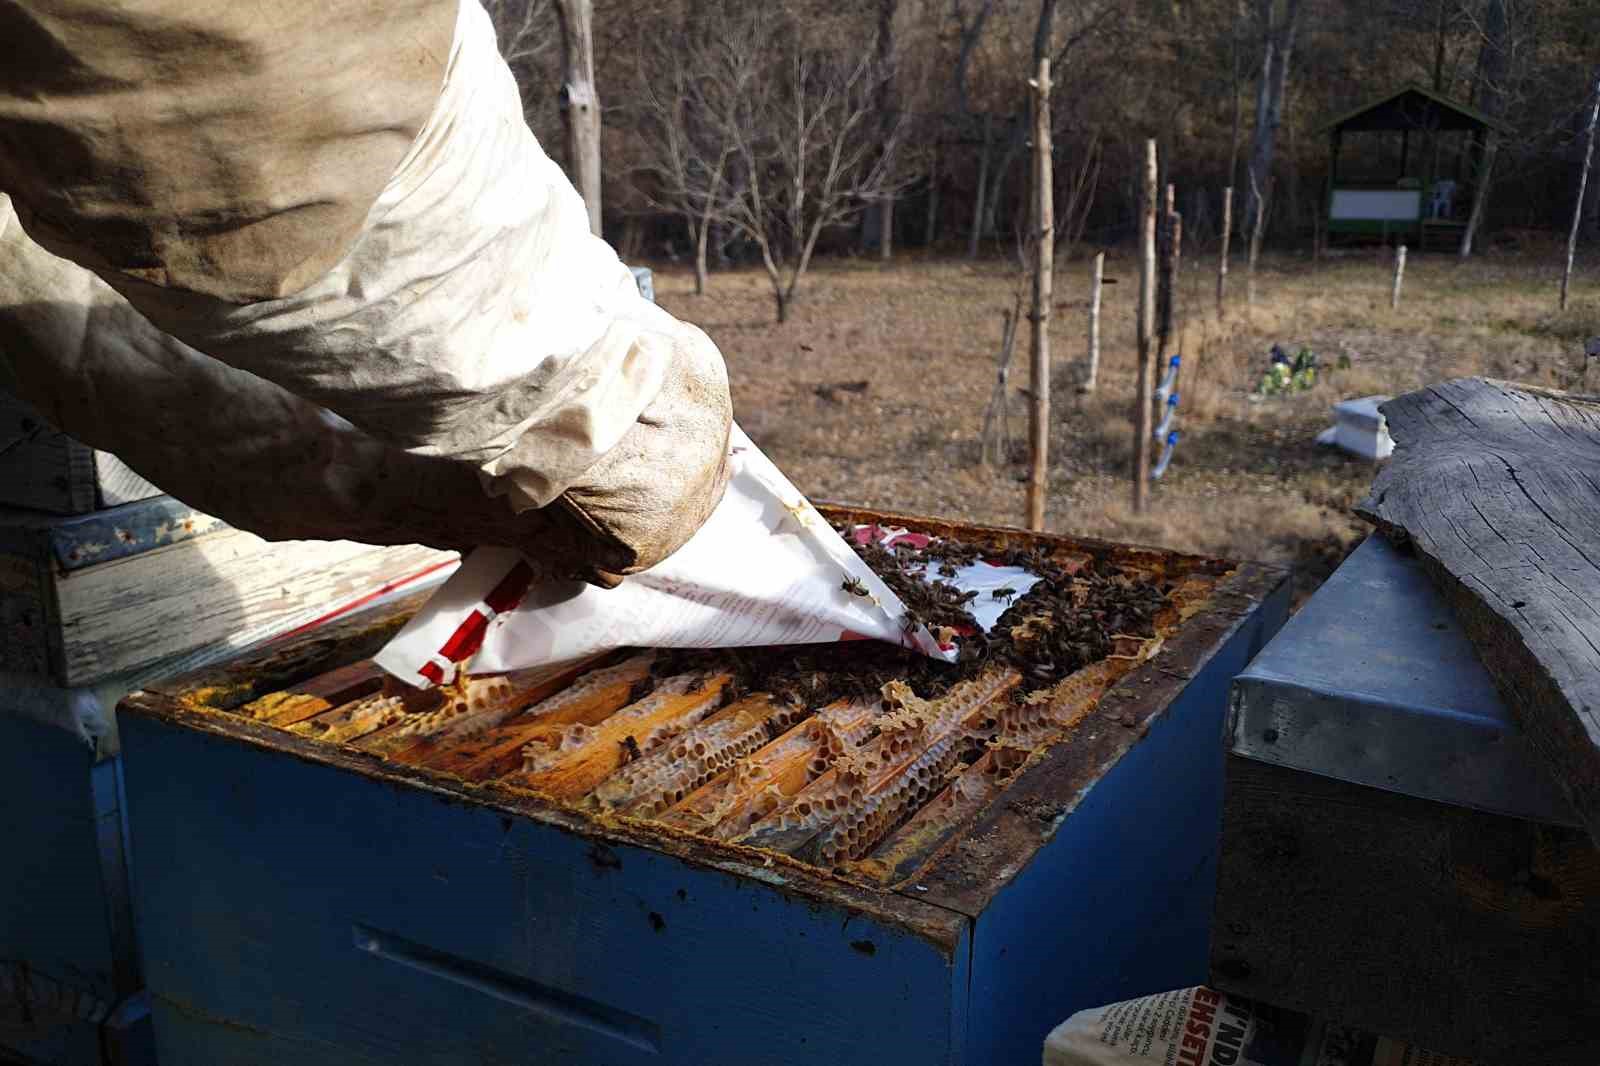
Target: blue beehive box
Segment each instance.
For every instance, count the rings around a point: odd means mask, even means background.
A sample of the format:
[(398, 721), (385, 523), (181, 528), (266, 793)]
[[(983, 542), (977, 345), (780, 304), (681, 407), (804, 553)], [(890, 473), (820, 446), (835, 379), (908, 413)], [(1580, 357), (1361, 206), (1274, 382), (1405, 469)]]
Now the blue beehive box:
[(238, 650), (240, 644), (310, 624), (365, 594), (377, 595), (402, 578), (415, 584), (441, 580), (452, 556), (420, 547), (372, 548), (356, 545), (266, 544), (168, 498), (160, 495), (79, 516), (0, 508), (0, 833), (12, 861), (0, 863), (0, 1050), (46, 1066), (142, 1066), (152, 1061), (128, 885), (120, 755), (113, 711), (119, 698), (154, 677), (192, 667)]
[(103, 1062), (141, 1066), (153, 1062), (147, 1010), (139, 992), (123, 847), (120, 765), (116, 758), (98, 758), (92, 746), (63, 729), (16, 714), (0, 712), (0, 839), (6, 840), (7, 870), (0, 878), (0, 1060), (8, 1053), (53, 1066), (94, 1066)]
[[(952, 847), (901, 885), (867, 885), (773, 855), (630, 821), (603, 821), (496, 783), (481, 784), (291, 733), (227, 709), (371, 654), (405, 615), (399, 610), (130, 696), (122, 705), (140, 934), (163, 1066), (381, 1063), (979, 1063), (1035, 1061), (1047, 1031), (1074, 1009), (1202, 980), (1221, 790), (1221, 725), (1227, 684), (1283, 621), (1288, 593), (1281, 572), (1245, 565), (1223, 576), (1204, 608), (1168, 640), (1163, 653), (1118, 683), (1086, 721), (975, 816)], [(1082, 547), (1081, 542), (856, 511), (833, 516), (900, 524), (966, 540)], [(1162, 555), (1110, 548), (1152, 562)]]

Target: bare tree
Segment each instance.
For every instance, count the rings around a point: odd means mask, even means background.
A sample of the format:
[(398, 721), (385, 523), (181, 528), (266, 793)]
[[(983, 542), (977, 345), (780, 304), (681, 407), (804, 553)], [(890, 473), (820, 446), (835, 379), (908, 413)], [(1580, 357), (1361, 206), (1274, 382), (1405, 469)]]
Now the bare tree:
[(727, 48), (724, 43), (708, 39), (701, 24), (694, 24), (677, 35), (641, 34), (634, 47), (638, 62), (634, 126), (646, 150), (644, 192), (649, 203), (683, 218), (694, 253), (696, 294), (704, 294), (708, 281), (708, 247), (712, 225), (727, 214), (732, 193), (728, 175), (734, 153), (733, 141), (707, 125), (706, 118), (720, 108), (726, 92), (743, 93), (759, 74), (759, 61), (753, 52)]
[[(878, 12), (875, 42), (875, 59), (879, 69), (877, 96), (878, 121), (886, 137), (893, 133), (898, 120), (896, 112), (894, 59), (896, 54), (894, 27), (899, 0), (878, 0)], [(896, 189), (891, 182), (887, 195), (880, 202), (880, 259), (889, 260), (892, 254)]]
[(1567, 309), (1570, 281), (1585, 199), (1585, 194), (1593, 152), (1597, 125), (1600, 121), (1600, 75), (1596, 76), (1585, 131), (1584, 146), (1577, 193), (1567, 241), (1565, 261), (1559, 297), (1559, 308), (1563, 311)]
[(556, 96), (547, 88), (555, 84), (558, 32), (554, 5), (548, 0), (484, 0), (484, 6), (494, 25), (501, 54), (512, 71), (522, 97), (524, 116), (530, 127), (542, 137), (549, 134), (554, 113), (549, 109)]
[(1068, 169), (1063, 195), (1059, 197), (1054, 226), (1055, 254), (1065, 261), (1069, 260), (1087, 228), (1088, 221), (1095, 201), (1103, 158), (1103, 147), (1099, 133), (1092, 131), (1079, 155), (1077, 165)]
[(700, 93), (708, 136), (728, 153), (732, 176), (726, 196), (715, 204), (712, 214), (755, 244), (772, 287), (777, 321), (785, 321), (823, 232), (855, 221), (865, 207), (888, 196), (894, 188), (901, 124), (879, 122), (879, 87), (889, 73), (870, 41), (864, 46), (849, 35), (801, 25), (790, 15), (761, 4), (731, 13), (710, 31), (722, 62), (704, 73), (709, 85)]
[[(1487, 0), (1481, 28), (1482, 41), (1475, 81), (1475, 98), (1481, 110), (1498, 120), (1505, 114), (1508, 98), (1508, 78), (1510, 71), (1510, 33), (1505, 0)], [(1458, 251), (1459, 258), (1465, 259), (1470, 256), (1477, 232), (1482, 222), (1499, 145), (1495, 129), (1486, 130), (1478, 146), (1472, 205)]]
[(1283, 14), (1278, 14), (1278, 0), (1260, 0), (1258, 9), (1263, 41), (1263, 60), (1257, 90), (1255, 125), (1248, 168), (1249, 185), (1253, 193), (1246, 206), (1245, 232), (1255, 232), (1255, 221), (1263, 206), (1261, 191), (1265, 189), (1272, 168), (1277, 135), (1282, 123), (1282, 115), (1287, 92), (1290, 63), (1300, 15), (1300, 0), (1285, 0)]

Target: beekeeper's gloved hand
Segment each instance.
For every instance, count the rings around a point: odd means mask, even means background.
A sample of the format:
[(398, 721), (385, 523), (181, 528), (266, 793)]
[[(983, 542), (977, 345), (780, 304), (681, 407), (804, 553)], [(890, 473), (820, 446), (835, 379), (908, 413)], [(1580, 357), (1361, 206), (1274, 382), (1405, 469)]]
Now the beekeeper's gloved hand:
[[(184, 0), (146, 0), (110, 9), (76, 0), (30, 0), (0, 7), (0, 36), (13, 44), (0, 76), (0, 191), (12, 194), (16, 215), (0, 204), (0, 348), (12, 361), (20, 392), (84, 442), (110, 450), (193, 505), (267, 536), (520, 547), (552, 573), (621, 574), (648, 567), (689, 539), (723, 491), (731, 411), (722, 360), (708, 338), (642, 299), (612, 250), (589, 234), (583, 204), (525, 127), (516, 89), (478, 0), (294, 0), (280, 5), (193, 5)], [(18, 223), (37, 244), (94, 272), (115, 294), (29, 243)]]

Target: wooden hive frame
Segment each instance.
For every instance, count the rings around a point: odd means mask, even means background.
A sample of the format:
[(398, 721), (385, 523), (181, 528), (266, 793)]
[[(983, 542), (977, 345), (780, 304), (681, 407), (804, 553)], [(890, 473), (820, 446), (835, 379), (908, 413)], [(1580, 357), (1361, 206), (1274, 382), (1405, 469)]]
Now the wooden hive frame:
[[(268, 697), (270, 705), (303, 714), (310, 700), (325, 714), (341, 707), (340, 692), (328, 690), (331, 677), (369, 699), (375, 690), (371, 672), (357, 663), (380, 648), (421, 604), (419, 596), (297, 640), (270, 646), (234, 662), (155, 685), (124, 700), (123, 710), (136, 719), (359, 775), (363, 778), (503, 813), (581, 837), (593, 849), (637, 848), (769, 886), (788, 898), (842, 911), (925, 942), (947, 958), (974, 951), (973, 926), (1018, 879), (1060, 877), (1061, 854), (1049, 862), (1036, 861), (1073, 814), (1090, 800), (1094, 787), (1166, 720), (1173, 705), (1203, 672), (1219, 706), (1228, 681), (1273, 631), (1286, 610), (1286, 586), (1282, 570), (1094, 541), (856, 508), (822, 507), (832, 521), (897, 526), (991, 548), (1021, 547), (1101, 555), (1126, 570), (1175, 571), (1206, 575), (1210, 594), (1169, 634), (1153, 659), (1130, 658), (1108, 685), (1094, 684), (1098, 700), (1059, 728), (1042, 730), (1050, 746), (1022, 754), (995, 751), (949, 781), (1000, 771), (1015, 774), (1003, 789), (962, 786), (951, 792), (948, 805), (960, 816), (956, 829), (901, 842), (885, 864), (859, 863), (831, 871), (786, 854), (716, 840), (683, 828), (681, 819), (641, 820), (543, 796), (507, 780), (476, 780), (437, 766), (406, 764), (354, 743), (331, 743), (238, 713), (247, 704)], [(513, 741), (485, 754), (499, 773), (522, 765)], [(1195, 743), (1166, 727), (1162, 743)], [(1007, 1018), (999, 1011), (986, 1025), (1003, 1032)], [(613, 692), (606, 704), (615, 710), (623, 696)]]

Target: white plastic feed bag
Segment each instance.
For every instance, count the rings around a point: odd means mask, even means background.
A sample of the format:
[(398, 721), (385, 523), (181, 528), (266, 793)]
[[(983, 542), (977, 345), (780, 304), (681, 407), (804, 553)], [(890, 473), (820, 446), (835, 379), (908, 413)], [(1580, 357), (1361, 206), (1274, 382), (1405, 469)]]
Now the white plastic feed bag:
[[(726, 494), (703, 527), (681, 549), (660, 564), (607, 590), (579, 582), (533, 582), (533, 571), (514, 549), (477, 549), (413, 619), (375, 658), (381, 667), (417, 687), (449, 682), (462, 667), (477, 675), (563, 662), (619, 647), (703, 648), (795, 644), (871, 639), (903, 644), (935, 658), (954, 661), (958, 649), (941, 645), (921, 624), (907, 624), (905, 605), (736, 425), (730, 443), (731, 478)], [(968, 567), (951, 582), (964, 589), (1009, 586), (1024, 590), (1035, 578), (1017, 570), (980, 563)]]

